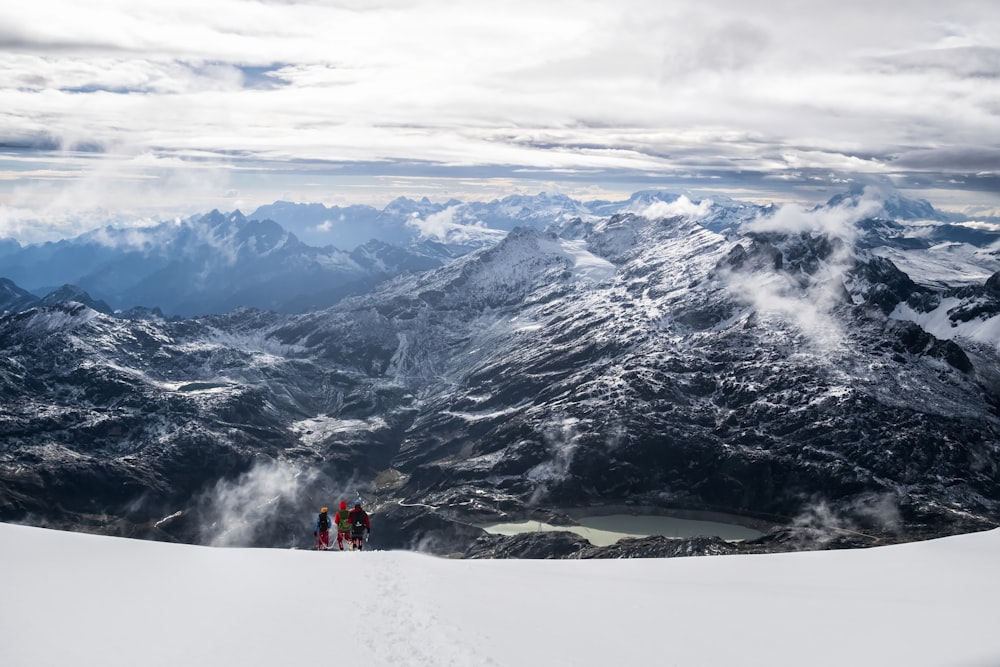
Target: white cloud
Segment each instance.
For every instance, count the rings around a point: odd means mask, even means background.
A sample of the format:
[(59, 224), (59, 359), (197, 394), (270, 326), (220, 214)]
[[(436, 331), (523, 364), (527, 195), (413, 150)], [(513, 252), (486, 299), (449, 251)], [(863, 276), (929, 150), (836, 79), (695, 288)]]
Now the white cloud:
[(218, 205), (228, 191), (227, 176), (217, 167), (188, 162), (175, 158), (164, 159), (147, 154), (129, 156), (103, 156), (98, 159), (87, 158), (85, 166), (71, 160), (68, 168), (54, 171), (53, 176), (35, 177), (25, 182), (12, 182), (6, 203), (0, 201), (0, 237), (9, 236), (28, 243), (73, 236), (82, 231), (112, 224), (122, 227), (146, 226), (164, 217), (162, 202), (169, 197), (171, 213), (187, 215), (205, 212)]
[(257, 465), (234, 481), (220, 480), (204, 500), (205, 506), (201, 513), (203, 522), (201, 527), (204, 543), (216, 546), (245, 546), (253, 543), (255, 533), (280, 514), (282, 504), (303, 505), (305, 488), (317, 481), (319, 474), (315, 469), (305, 470), (285, 462), (270, 462)]
[(881, 194), (873, 188), (866, 188), (862, 196), (856, 203), (848, 201), (838, 206), (809, 209), (794, 203), (783, 205), (772, 213), (761, 216), (742, 227), (749, 232), (767, 232), (829, 239), (833, 241), (830, 254), (820, 260), (814, 272), (807, 274), (782, 270), (733, 273), (727, 281), (728, 289), (739, 299), (753, 306), (760, 316), (787, 322), (808, 338), (815, 347), (829, 354), (834, 354), (843, 349), (845, 332), (840, 321), (831, 311), (841, 302), (846, 274), (853, 264), (852, 248), (859, 231), (857, 225), (859, 221), (876, 214), (882, 209)]
[(415, 215), (408, 220), (407, 224), (417, 229), (421, 237), (445, 243), (453, 243), (460, 244), (485, 239), (499, 240), (505, 233), (489, 229), (481, 221), (465, 222), (455, 220), (455, 214), (462, 206), (456, 205), (447, 208), (439, 212), (428, 215), (424, 218)]
[(442, 241), (447, 240), (450, 231), (454, 230), (457, 226), (453, 220), (454, 214), (459, 206), (452, 206), (442, 211), (429, 215), (425, 218), (414, 217), (407, 221), (407, 224), (417, 228), (421, 237)]
[(838, 267), (822, 276), (815, 277), (805, 288), (790, 276), (777, 273), (761, 273), (733, 276), (729, 283), (729, 289), (736, 297), (752, 305), (759, 317), (765, 320), (775, 319), (788, 323), (805, 336), (815, 349), (827, 355), (834, 355), (843, 350), (845, 332), (840, 321), (830, 313), (836, 302), (837, 287), (842, 284), (842, 269)]
[(848, 201), (841, 205), (832, 207), (808, 208), (794, 203), (783, 205), (773, 212), (760, 216), (743, 227), (747, 232), (775, 232), (791, 234), (804, 233), (818, 233), (852, 242), (858, 234), (857, 222), (880, 213), (883, 206), (882, 198), (876, 189), (866, 188), (862, 196), (856, 204)]
[(1000, 137), (999, 78), (983, 75), (997, 61), (990, 49), (1000, 25), (1000, 10), (987, 3), (912, 2), (903, 13), (894, 2), (850, 0), (819, 20), (814, 11), (766, 2), (749, 11), (733, 0), (701, 6), (625, 1), (479, 3), (474, 10), (453, 2), (271, 3), (225, 0), (209, 5), (191, 0), (163, 4), (105, 0), (82, 5), (64, 0), (42, 0), (0, 6), (0, 143), (94, 147), (131, 154), (148, 153), (211, 161), (223, 171), (248, 166), (264, 170), (302, 168), (303, 161), (523, 168), (555, 174), (588, 171), (692, 175), (768, 173), (799, 183), (817, 171), (830, 180), (851, 173), (904, 175), (928, 170), (921, 150), (943, 158), (933, 168), (943, 173), (975, 173), (969, 154)]
[(693, 220), (698, 220), (704, 218), (710, 214), (713, 204), (712, 200), (706, 199), (702, 200), (695, 204), (685, 195), (681, 195), (676, 200), (669, 202), (657, 201), (644, 208), (638, 214), (649, 219), (655, 219), (677, 217), (682, 217)]

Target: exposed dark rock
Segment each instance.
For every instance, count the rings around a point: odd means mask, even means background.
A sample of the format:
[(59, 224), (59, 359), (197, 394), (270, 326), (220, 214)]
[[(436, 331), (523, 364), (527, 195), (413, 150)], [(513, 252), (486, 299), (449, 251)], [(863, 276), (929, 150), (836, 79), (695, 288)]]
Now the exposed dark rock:
[(895, 332), (898, 337), (897, 343), (894, 347), (897, 351), (911, 355), (926, 356), (942, 359), (960, 371), (968, 373), (973, 369), (971, 361), (962, 348), (952, 341), (943, 341), (926, 332), (914, 323), (906, 321), (895, 321), (887, 329)]
[(730, 554), (739, 552), (740, 548), (717, 537), (698, 537), (687, 539), (678, 539), (656, 536), (641, 538), (625, 538), (611, 545), (602, 547), (594, 546), (584, 538), (568, 531), (539, 531), (508, 536), (488, 535), (481, 537), (465, 552), (464, 557), (473, 559), (486, 558), (551, 559), (669, 558), (676, 557)]
[(959, 288), (945, 295), (960, 298), (960, 304), (947, 311), (949, 319), (954, 323), (964, 323), (977, 319), (986, 320), (1000, 314), (1000, 272), (992, 275), (983, 286), (970, 286)]
[(876, 307), (886, 314), (891, 313), (898, 304), (920, 295), (923, 291), (906, 274), (901, 271), (888, 259), (877, 256), (856, 264), (851, 272), (852, 279), (861, 285), (859, 292), (867, 304)]
[(463, 552), (470, 543), (483, 535), (483, 531), (470, 525), (450, 520), (437, 513), (421, 507), (407, 507), (394, 502), (374, 509), (371, 514), (374, 547), (385, 549), (405, 549), (425, 551), (442, 555)]
[[(184, 320), (112, 317), (76, 301), (0, 316), (0, 517), (93, 526), (186, 541), (207, 540), (219, 484), (239, 486), (252, 471), (281, 463), (294, 473), (282, 478), (273, 516), (245, 528), (257, 545), (308, 547), (312, 534), (302, 517), (350, 489), (374, 496), (375, 539), (380, 546), (463, 554), (482, 533), (468, 524), (474, 516), (612, 503), (723, 512), (790, 523), (819, 496), (835, 510), (849, 510), (858, 499), (880, 494), (914, 506), (956, 508), (950, 513), (902, 514), (899, 535), (945, 532), (970, 517), (987, 522), (1000, 517), (1000, 367), (994, 347), (940, 340), (916, 324), (887, 318), (901, 302), (930, 307), (943, 294), (919, 287), (888, 260), (852, 255), (842, 242), (813, 235), (720, 236), (690, 221), (622, 215), (575, 225), (572, 246), (550, 232), (517, 228), (503, 242), (430, 271), (388, 281), (376, 290), (299, 317), (239, 308), (226, 315)], [(479, 550), (505, 556), (561, 557), (590, 554), (583, 543), (567, 535), (483, 541)], [(256, 251), (278, 252), (281, 241), (272, 225), (246, 226)], [(619, 556), (668, 554), (678, 545), (654, 540), (617, 546)], [(852, 268), (832, 282), (822, 309), (814, 289), (833, 259)], [(767, 309), (744, 286), (765, 290), (774, 281), (783, 309)], [(391, 468), (397, 475), (393, 485), (374, 493), (374, 479)], [(218, 233), (240, 232), (243, 222), (213, 218)], [(991, 283), (959, 298), (969, 308), (997, 283)], [(688, 553), (724, 548), (710, 543), (691, 543)]]
[(18, 286), (12, 281), (6, 278), (0, 278), (0, 314), (25, 310), (37, 304), (39, 300), (34, 295)]
[(984, 286), (987, 292), (1000, 298), (1000, 272), (996, 272), (988, 278)]
[(48, 306), (77, 303), (96, 311), (106, 314), (112, 314), (113, 310), (108, 304), (101, 300), (95, 300), (83, 290), (73, 285), (67, 284), (43, 297), (38, 304), (42, 306)]
[(592, 545), (585, 539), (571, 532), (557, 531), (541, 531), (508, 536), (490, 535), (480, 538), (463, 555), (467, 558), (512, 558), (535, 559), (555, 559), (575, 557)]
[(581, 551), (579, 558), (665, 558), (732, 554), (740, 552), (739, 546), (716, 537), (698, 537), (683, 539), (667, 538), (660, 535), (642, 538), (626, 538), (606, 547), (590, 547)]

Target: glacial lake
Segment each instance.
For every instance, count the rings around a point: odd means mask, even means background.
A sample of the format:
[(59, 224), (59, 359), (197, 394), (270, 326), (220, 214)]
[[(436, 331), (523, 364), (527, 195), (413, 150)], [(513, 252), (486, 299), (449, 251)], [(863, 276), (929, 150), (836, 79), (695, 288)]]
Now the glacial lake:
[(762, 533), (753, 529), (737, 525), (711, 521), (694, 520), (652, 515), (609, 515), (578, 518), (579, 525), (559, 526), (531, 520), (504, 523), (482, 524), (477, 526), (491, 534), (511, 535), (539, 531), (569, 531), (582, 536), (596, 546), (608, 546), (625, 537), (643, 537), (657, 535), (672, 538), (686, 538), (698, 536), (716, 536), (728, 541), (752, 540), (760, 537)]

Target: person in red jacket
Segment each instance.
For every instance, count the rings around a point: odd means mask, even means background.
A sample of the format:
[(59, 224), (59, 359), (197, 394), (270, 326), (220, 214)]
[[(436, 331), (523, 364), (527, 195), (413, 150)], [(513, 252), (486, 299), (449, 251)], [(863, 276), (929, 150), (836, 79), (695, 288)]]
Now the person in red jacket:
[(354, 509), (350, 512), (349, 517), (351, 528), (351, 538), (352, 550), (362, 550), (366, 535), (370, 537), (370, 520), (368, 514), (362, 509), (360, 498), (355, 503)]
[(340, 550), (344, 550), (344, 540), (351, 541), (351, 529), (350, 512), (347, 508), (347, 501), (340, 501), (339, 511), (335, 514), (334, 521), (337, 527), (337, 545)]

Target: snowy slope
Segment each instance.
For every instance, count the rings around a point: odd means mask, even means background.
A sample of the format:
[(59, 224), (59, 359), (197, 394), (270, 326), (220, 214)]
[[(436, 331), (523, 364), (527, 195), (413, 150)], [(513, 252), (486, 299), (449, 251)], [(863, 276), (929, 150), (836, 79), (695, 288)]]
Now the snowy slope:
[(887, 246), (876, 249), (873, 254), (886, 257), (918, 284), (938, 288), (943, 288), (973, 284), (981, 284), (1000, 268), (1000, 259), (988, 249), (976, 248), (967, 244), (953, 243), (940, 243), (925, 249), (916, 249), (904, 250)]
[(3, 600), (0, 604), (0, 662), (10, 667), (73, 665), (80, 667), (350, 664), (368, 667), (415, 665), (492, 666), (561, 665), (909, 665), (992, 665), (1000, 663), (1000, 639), (995, 626), (995, 605), (1000, 593), (994, 558), (1000, 546), (1000, 530), (911, 544), (862, 550), (746, 556), (598, 561), (472, 561), (440, 559), (408, 552), (320, 553), (305, 551), (225, 549), (135, 541), (0, 524)]

